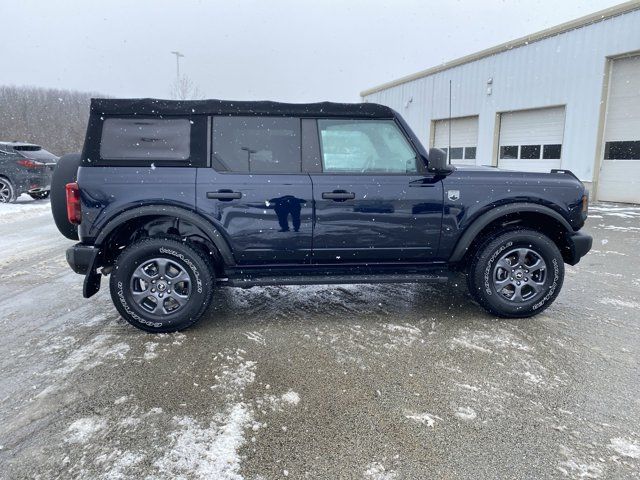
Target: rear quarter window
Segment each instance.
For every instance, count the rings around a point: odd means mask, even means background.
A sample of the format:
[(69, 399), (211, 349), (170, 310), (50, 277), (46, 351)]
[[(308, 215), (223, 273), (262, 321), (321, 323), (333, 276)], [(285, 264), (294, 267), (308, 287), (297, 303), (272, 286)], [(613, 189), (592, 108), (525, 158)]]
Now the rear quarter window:
[(100, 158), (106, 160), (187, 161), (191, 155), (191, 123), (189, 119), (183, 118), (151, 118), (147, 119), (139, 118), (108, 118), (103, 121), (100, 148)]

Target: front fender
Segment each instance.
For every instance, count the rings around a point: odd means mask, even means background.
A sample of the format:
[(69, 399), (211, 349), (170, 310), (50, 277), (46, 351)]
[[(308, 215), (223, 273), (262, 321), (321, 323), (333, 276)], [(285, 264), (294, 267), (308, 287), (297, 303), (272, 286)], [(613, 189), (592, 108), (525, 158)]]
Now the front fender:
[(484, 228), (494, 221), (508, 214), (528, 212), (543, 214), (555, 220), (561, 224), (567, 233), (573, 233), (573, 229), (569, 223), (564, 217), (554, 210), (548, 207), (541, 205), (529, 203), (514, 203), (500, 206), (486, 212), (473, 221), (464, 231), (457, 242), (455, 247), (449, 258), (449, 262), (453, 263), (458, 262), (463, 258), (473, 241)]

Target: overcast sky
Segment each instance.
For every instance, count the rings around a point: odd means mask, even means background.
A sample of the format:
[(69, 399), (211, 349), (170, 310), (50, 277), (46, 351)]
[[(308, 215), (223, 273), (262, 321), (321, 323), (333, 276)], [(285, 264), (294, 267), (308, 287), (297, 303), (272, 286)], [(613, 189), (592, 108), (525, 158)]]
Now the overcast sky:
[(3, 20), (0, 44), (0, 84), (40, 86), (98, 92), (115, 97), (168, 97), (170, 85), (176, 76), (175, 58), (170, 52), (177, 49), (185, 55), (181, 62), (181, 73), (188, 75), (207, 98), (242, 99), (267, 99), (297, 102), (328, 100), (337, 101), (358, 101), (361, 90), (614, 5), (620, 2), (603, 0), (540, 0), (536, 1), (464, 0), (447, 2), (426, 0), (370, 1), (340, 0), (291, 1), (105, 0), (0, 0), (0, 16)]

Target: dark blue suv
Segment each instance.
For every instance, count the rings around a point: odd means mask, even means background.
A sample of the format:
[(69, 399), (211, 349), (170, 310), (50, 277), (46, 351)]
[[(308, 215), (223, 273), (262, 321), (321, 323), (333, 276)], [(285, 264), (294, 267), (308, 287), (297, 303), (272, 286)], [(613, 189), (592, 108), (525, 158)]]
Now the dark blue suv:
[(426, 151), (400, 115), (386, 106), (371, 104), (240, 102), (213, 100), (189, 101), (93, 99), (83, 154), (62, 157), (52, 183), (52, 210), (61, 233), (81, 241), (66, 252), (73, 271), (85, 275), (84, 296), (89, 298), (99, 290), (101, 275), (110, 275), (111, 296), (120, 314), (134, 326), (154, 333), (185, 329), (204, 315), (216, 287), (233, 286), (442, 281), (458, 271), (466, 274), (471, 295), (487, 310), (498, 316), (529, 317), (548, 307), (559, 293), (564, 278), (564, 263), (575, 264), (591, 248), (592, 238), (578, 232), (585, 222), (589, 200), (583, 184), (567, 170), (543, 174), (500, 171), (491, 167), (457, 168), (446, 164), (444, 152), (434, 149)]

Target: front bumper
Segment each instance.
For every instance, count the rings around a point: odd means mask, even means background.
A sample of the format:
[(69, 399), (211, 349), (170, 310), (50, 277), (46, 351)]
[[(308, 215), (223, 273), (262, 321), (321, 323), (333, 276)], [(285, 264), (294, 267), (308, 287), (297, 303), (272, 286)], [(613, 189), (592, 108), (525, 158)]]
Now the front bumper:
[(100, 250), (96, 247), (84, 245), (79, 243), (67, 249), (66, 255), (67, 262), (75, 273), (81, 274), (85, 275), (83, 290), (83, 295), (86, 299), (92, 296), (100, 289), (101, 274), (96, 271), (99, 266)]
[(593, 239), (591, 236), (577, 231), (568, 237), (568, 251), (564, 261), (570, 265), (574, 265), (578, 263), (582, 257), (588, 253), (592, 247)]

